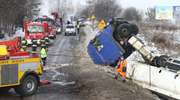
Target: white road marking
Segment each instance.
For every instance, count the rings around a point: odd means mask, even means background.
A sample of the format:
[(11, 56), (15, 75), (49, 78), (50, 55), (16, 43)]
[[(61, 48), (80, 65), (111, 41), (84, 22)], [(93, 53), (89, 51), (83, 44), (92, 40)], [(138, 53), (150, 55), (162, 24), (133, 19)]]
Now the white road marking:
[(60, 85), (63, 86), (70, 85), (74, 85), (75, 83), (75, 81), (71, 81), (73, 82), (52, 82), (52, 84)]
[(74, 64), (58, 64), (60, 65), (55, 65), (55, 67), (47, 67), (43, 70), (49, 71), (47, 70), (50, 70), (54, 72), (54, 75), (52, 77), (51, 84), (61, 85), (62, 86), (71, 85), (75, 84), (75, 81), (69, 82), (64, 82), (60, 81), (57, 79), (55, 79), (59, 76), (60, 76), (64, 77), (65, 75), (65, 73), (61, 73), (56, 70), (59, 68), (61, 68), (73, 65)]
[(74, 65), (71, 63), (69, 64), (59, 64), (49, 65), (44, 68), (45, 71), (50, 70), (57, 69), (69, 66), (70, 66)]
[(52, 77), (53, 82), (54, 81), (59, 79), (55, 79), (58, 78), (56, 77), (60, 75), (61, 76), (65, 76), (65, 74), (63, 73), (58, 72), (57, 70), (53, 69), (52, 71), (55, 73)]

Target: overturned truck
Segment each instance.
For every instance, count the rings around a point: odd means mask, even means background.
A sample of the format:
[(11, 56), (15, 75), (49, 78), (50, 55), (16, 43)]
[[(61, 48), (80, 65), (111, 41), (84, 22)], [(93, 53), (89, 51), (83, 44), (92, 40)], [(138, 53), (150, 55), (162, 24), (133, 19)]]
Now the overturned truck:
[(180, 83), (179, 70), (180, 72), (180, 60), (175, 59), (166, 55), (156, 56), (148, 50), (141, 40), (136, 37), (139, 31), (137, 26), (122, 19), (115, 19), (110, 22), (110, 24), (105, 27), (103, 31), (98, 34), (94, 39), (89, 42), (88, 47), (88, 53), (91, 58), (95, 64), (113, 66), (113, 67), (117, 65), (118, 60), (122, 57), (126, 58), (130, 56), (134, 51), (138, 51), (142, 56), (143, 57), (145, 62), (131, 61), (130, 60), (127, 67), (127, 71), (126, 73), (128, 78), (131, 79), (138, 84), (153, 91), (160, 93), (173, 98), (180, 99), (180, 85), (177, 83)]

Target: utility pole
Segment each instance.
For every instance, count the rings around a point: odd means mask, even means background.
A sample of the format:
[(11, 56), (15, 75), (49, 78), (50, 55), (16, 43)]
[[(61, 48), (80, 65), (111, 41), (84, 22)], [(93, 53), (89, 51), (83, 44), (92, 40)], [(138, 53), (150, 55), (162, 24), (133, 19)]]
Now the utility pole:
[(57, 0), (57, 4), (58, 14), (60, 11), (60, 0)]

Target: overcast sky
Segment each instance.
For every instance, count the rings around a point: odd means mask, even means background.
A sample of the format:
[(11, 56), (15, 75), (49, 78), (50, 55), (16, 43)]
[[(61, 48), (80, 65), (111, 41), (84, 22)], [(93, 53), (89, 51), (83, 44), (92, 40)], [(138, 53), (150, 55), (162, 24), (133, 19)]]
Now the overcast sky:
[[(138, 9), (145, 10), (147, 10), (147, 8), (152, 7), (159, 5), (166, 5), (173, 6), (177, 5), (175, 6), (180, 6), (180, 0), (116, 0), (118, 4), (119, 4), (124, 8), (130, 7), (134, 7)], [(50, 4), (52, 7), (53, 2), (52, 1), (54, 0), (42, 0), (43, 4), (41, 8), (42, 8), (41, 11), (41, 15), (47, 15)], [(85, 4), (87, 0), (67, 0), (67, 1), (72, 3), (70, 4), (75, 4), (76, 7), (80, 7), (80, 5), (85, 5)], [(47, 2), (50, 1), (51, 1), (51, 3)]]
[[(124, 8), (130, 7), (134, 7), (138, 9), (145, 10), (146, 10), (146, 8), (152, 7), (160, 5), (175, 6), (180, 6), (180, 0), (116, 0), (118, 4), (119, 4)], [(86, 4), (84, 3), (88, 0), (73, 0), (73, 2), (76, 2), (78, 4)], [(70, 1), (72, 0), (68, 0)]]
[(149, 7), (153, 7), (159, 5), (176, 6), (174, 5), (178, 6), (179, 5), (180, 7), (180, 0), (117, 0), (117, 2), (119, 2), (123, 8), (130, 7), (132, 6), (138, 8), (139, 9), (143, 9), (141, 10), (148, 8)]

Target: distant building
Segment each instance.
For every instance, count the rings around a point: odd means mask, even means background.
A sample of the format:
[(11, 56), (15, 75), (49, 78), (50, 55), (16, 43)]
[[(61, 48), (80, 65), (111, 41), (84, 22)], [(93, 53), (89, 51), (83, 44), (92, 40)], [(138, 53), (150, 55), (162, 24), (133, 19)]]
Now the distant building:
[(180, 25), (180, 6), (174, 6), (173, 9), (174, 7), (173, 11), (174, 10), (173, 14), (174, 18), (176, 24)]

